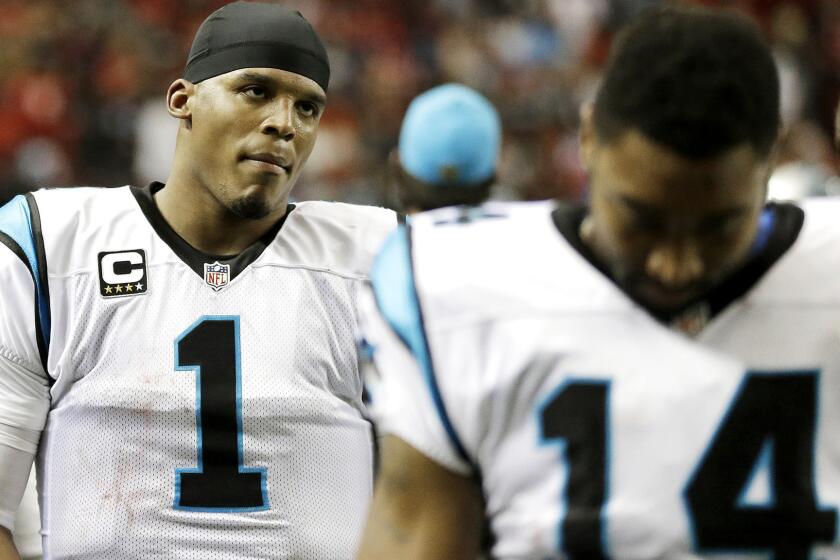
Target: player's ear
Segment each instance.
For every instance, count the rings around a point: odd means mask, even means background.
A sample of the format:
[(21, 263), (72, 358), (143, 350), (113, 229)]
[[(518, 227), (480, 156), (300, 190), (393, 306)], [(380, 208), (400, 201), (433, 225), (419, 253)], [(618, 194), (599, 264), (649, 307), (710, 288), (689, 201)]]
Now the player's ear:
[(395, 148), (390, 151), (388, 158), (388, 171), (390, 176), (393, 177), (397, 176), (396, 173), (401, 170), (401, 165), (399, 159), (399, 153), (397, 148)]
[(406, 182), (405, 171), (401, 163), (398, 149), (394, 147), (389, 154), (387, 165), (387, 180), (390, 189), (397, 190), (404, 188), (403, 186)]
[(761, 176), (761, 181), (763, 185), (762, 201), (767, 199), (770, 178), (783, 156), (784, 147), (794, 142), (791, 137), (796, 133), (792, 126), (783, 124), (778, 131), (774, 142), (768, 154), (760, 159), (758, 163)]
[(195, 85), (182, 78), (178, 78), (169, 87), (167, 91), (167, 107), (169, 114), (176, 118), (185, 120), (189, 126), (191, 119), (191, 99), (195, 94)]
[(594, 156), (595, 145), (594, 114), (594, 105), (591, 101), (582, 105), (579, 113), (580, 119), (579, 136), (580, 154), (581, 164), (588, 173), (591, 169)]
[(840, 104), (839, 102), (835, 114), (835, 127), (834, 134), (835, 146), (837, 150), (840, 150)]
[(386, 181), (387, 197), (389, 204), (394, 208), (404, 211), (403, 205), (403, 170), (399, 160), (398, 148), (393, 148), (388, 155)]

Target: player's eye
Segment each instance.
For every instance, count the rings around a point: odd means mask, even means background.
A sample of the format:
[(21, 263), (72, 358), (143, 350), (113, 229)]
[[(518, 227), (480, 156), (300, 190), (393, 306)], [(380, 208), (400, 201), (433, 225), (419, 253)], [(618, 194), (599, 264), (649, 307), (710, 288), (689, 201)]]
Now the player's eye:
[(250, 85), (242, 88), (241, 92), (247, 96), (256, 99), (265, 99), (268, 95), (268, 91), (265, 87), (258, 85)]
[(666, 230), (666, 225), (664, 221), (661, 217), (651, 213), (647, 213), (632, 211), (628, 213), (627, 221), (627, 225), (629, 229), (637, 232), (655, 235), (664, 234)]
[(737, 231), (740, 224), (740, 216), (728, 216), (725, 217), (708, 220), (701, 224), (699, 230), (699, 234), (708, 237), (725, 237), (730, 235)]
[(319, 115), (320, 107), (316, 103), (308, 101), (302, 101), (298, 103), (298, 110), (306, 117), (315, 117)]

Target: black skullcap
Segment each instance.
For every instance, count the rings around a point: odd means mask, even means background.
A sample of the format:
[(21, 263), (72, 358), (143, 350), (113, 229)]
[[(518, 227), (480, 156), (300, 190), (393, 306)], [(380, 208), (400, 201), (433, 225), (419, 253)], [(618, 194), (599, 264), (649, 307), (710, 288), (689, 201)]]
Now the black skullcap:
[(328, 86), (330, 69), (326, 51), (320, 39), (310, 24), (300, 13), (275, 4), (271, 4), (237, 1), (214, 11), (202, 24), (195, 35), (183, 77), (193, 84), (240, 68), (275, 68), (292, 72), (312, 79), (326, 91)]

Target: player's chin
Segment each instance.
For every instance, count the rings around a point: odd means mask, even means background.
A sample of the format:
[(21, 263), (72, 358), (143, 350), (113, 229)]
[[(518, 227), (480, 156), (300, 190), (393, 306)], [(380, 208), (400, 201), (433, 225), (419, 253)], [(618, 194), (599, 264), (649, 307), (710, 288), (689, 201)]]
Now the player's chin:
[(705, 288), (699, 284), (694, 284), (678, 288), (669, 288), (652, 281), (642, 281), (635, 284), (633, 290), (637, 300), (639, 300), (652, 310), (665, 313), (679, 310), (696, 299), (705, 292)]
[(232, 201), (228, 206), (229, 211), (236, 216), (243, 219), (254, 220), (260, 220), (270, 215), (274, 209), (266, 196), (264, 192), (253, 192), (240, 197)]
[(229, 202), (227, 206), (230, 212), (236, 216), (245, 219), (257, 220), (262, 219), (276, 212), (286, 199), (290, 188), (289, 182), (283, 177), (274, 176), (272, 180), (248, 181), (247, 185), (239, 191), (238, 196)]

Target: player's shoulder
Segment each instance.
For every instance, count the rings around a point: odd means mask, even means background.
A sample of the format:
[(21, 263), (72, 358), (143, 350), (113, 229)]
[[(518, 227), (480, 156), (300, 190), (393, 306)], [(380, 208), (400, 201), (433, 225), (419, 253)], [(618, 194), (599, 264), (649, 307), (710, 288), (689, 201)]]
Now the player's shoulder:
[(385, 208), (324, 201), (307, 201), (294, 204), (295, 208), (289, 215), (277, 240), (275, 248), (286, 264), (326, 270), (354, 277), (366, 277), (373, 258), (387, 236), (398, 225), (398, 217), (396, 213)]
[(801, 233), (792, 248), (793, 256), (798, 260), (805, 261), (811, 266), (815, 266), (836, 278), (840, 271), (840, 222), (840, 197), (824, 197), (804, 200), (800, 205), (804, 215)]
[(541, 266), (541, 261), (535, 256), (557, 254), (557, 258), (577, 257), (553, 223), (553, 213), (557, 207), (556, 202), (539, 202), (493, 202), (474, 207), (453, 207), (423, 213), (412, 217), (409, 224), (408, 241), (420, 275), (426, 275), (442, 269), (452, 272), (450, 279), (487, 279), (489, 273), (494, 278), (504, 278), (507, 273), (524, 266), (532, 270)]
[(84, 186), (46, 187), (31, 192), (30, 194), (40, 201), (48, 201), (70, 203), (73, 201), (82, 202), (97, 198), (113, 196), (114, 194), (128, 189), (125, 185), (116, 187)]
[(380, 227), (385, 228), (392, 228), (396, 224), (397, 216), (395, 212), (386, 208), (337, 202), (321, 201), (303, 201), (295, 204), (294, 216), (298, 219), (306, 220), (316, 223), (326, 223), (333, 227), (358, 228)]
[(795, 206), (791, 204), (782, 205), (787, 214), (798, 215), (797, 219), (801, 221), (801, 228), (795, 240), (789, 249), (770, 270), (753, 296), (753, 300), (824, 305), (840, 305), (840, 285), (836, 280), (840, 273), (840, 249), (840, 197), (819, 197), (798, 202)]
[(27, 195), (33, 220), (38, 222), (44, 235), (57, 239), (73, 234), (71, 232), (95, 229), (120, 220), (125, 213), (138, 211), (138, 207), (129, 186), (120, 187), (67, 187), (42, 189)]
[[(422, 268), (427, 269), (443, 266), (458, 266), (457, 262), (442, 264), (425, 264), (431, 261), (446, 260), (450, 255), (463, 265), (465, 274), (473, 269), (474, 262), (480, 262), (487, 266), (504, 266), (508, 258), (515, 258), (526, 246), (536, 248), (541, 243), (552, 243), (557, 241), (556, 231), (549, 227), (551, 220), (551, 213), (556, 206), (552, 201), (539, 202), (490, 202), (477, 206), (459, 206), (442, 208), (411, 216), (408, 225), (410, 242), (414, 253), (419, 261), (423, 261)], [(464, 260), (464, 254), (469, 256), (470, 264)]]
[(798, 204), (804, 213), (803, 233), (809, 244), (820, 244), (836, 240), (840, 235), (840, 221), (838, 217), (840, 213), (840, 195), (830, 197), (819, 197), (804, 200)]
[(127, 189), (112, 189), (89, 187), (66, 187), (64, 188), (48, 188), (16, 196), (0, 208), (0, 232), (23, 245), (37, 243), (45, 234), (54, 233), (58, 235), (64, 234), (67, 227), (79, 228), (81, 220), (80, 215), (110, 216), (119, 199), (126, 199)]
[(115, 210), (121, 206), (130, 206), (133, 200), (128, 186), (114, 187), (101, 187), (80, 186), (76, 187), (47, 188), (32, 192), (29, 196), (33, 199), (38, 209), (41, 214), (47, 213), (56, 218), (67, 217), (69, 221), (74, 221), (73, 215), (76, 213), (93, 211), (104, 214), (109, 210)]
[[(100, 187), (63, 187), (43, 189), (15, 197), (0, 210), (0, 230), (13, 237), (25, 251), (38, 256), (39, 260), (49, 262), (50, 274), (66, 272), (79, 264), (75, 260), (92, 246), (100, 246), (102, 239), (111, 237), (114, 229), (111, 225), (118, 223), (121, 229), (130, 228), (130, 223), (138, 223), (140, 216), (139, 209), (129, 187), (108, 188)], [(131, 212), (139, 219), (134, 222), (125, 219)]]
[(451, 206), (428, 211), (412, 216), (410, 222), (412, 229), (419, 232), (419, 235), (440, 235), (469, 242), (480, 231), (480, 236), (495, 230), (502, 232), (526, 223), (530, 220), (550, 214), (556, 207), (555, 201), (547, 201), (517, 202), (490, 201), (476, 206)]
[(418, 261), (423, 261), (422, 268), (429, 269), (447, 265), (439, 262), (453, 256), (463, 264), (462, 256), (468, 253), (470, 261), (498, 262), (498, 259), (484, 259), (492, 255), (500, 256), (509, 250), (516, 251), (515, 246), (522, 241), (520, 235), (537, 224), (541, 225), (549, 221), (553, 203), (543, 202), (491, 202), (476, 206), (454, 206), (441, 208), (413, 215), (408, 218), (403, 233), (394, 233), (388, 245), (391, 251), (396, 251), (399, 243), (410, 245), (412, 254)]
[(424, 213), (413, 217), (409, 224), (391, 235), (374, 263), (371, 276), (380, 307), (399, 310), (406, 305), (389, 305), (389, 302), (409, 302), (412, 297), (419, 299), (430, 316), (430, 323), (451, 325), (500, 320), (532, 314), (580, 312), (584, 310), (627, 308), (627, 299), (566, 240), (554, 224), (555, 203), (496, 203), (471, 209), (453, 208)]

